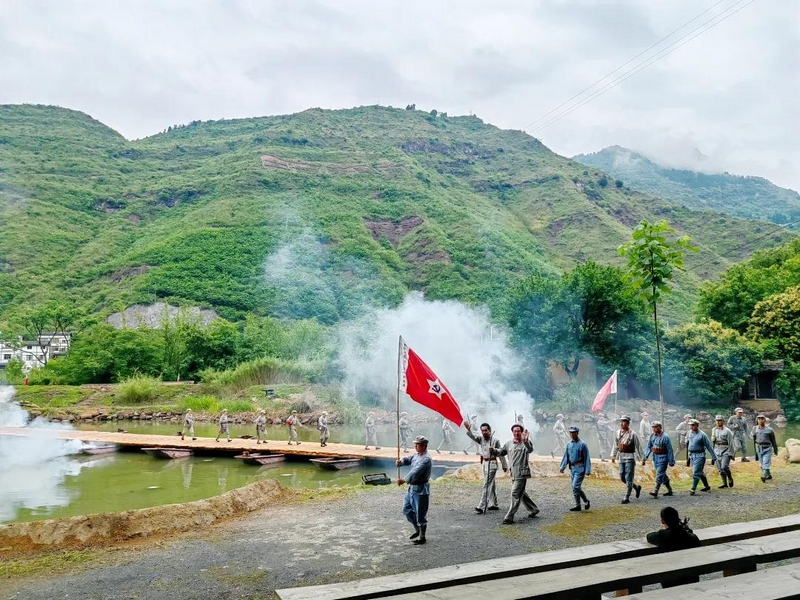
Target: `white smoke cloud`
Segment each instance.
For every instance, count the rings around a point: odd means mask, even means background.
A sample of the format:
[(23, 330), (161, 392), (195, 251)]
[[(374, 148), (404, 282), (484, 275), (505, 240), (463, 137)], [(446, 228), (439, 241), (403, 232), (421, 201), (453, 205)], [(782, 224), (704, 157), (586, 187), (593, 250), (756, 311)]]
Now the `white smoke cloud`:
[[(488, 421), (496, 430), (506, 432), (514, 422), (516, 413), (525, 415), (525, 425), (534, 433), (536, 425), (531, 415), (535, 401), (525, 392), (514, 388), (513, 382), (522, 365), (520, 358), (509, 348), (505, 331), (491, 322), (486, 308), (472, 308), (455, 301), (426, 301), (420, 292), (408, 294), (399, 307), (392, 309), (378, 309), (358, 320), (342, 325), (339, 331), (339, 365), (345, 375), (345, 393), (379, 398), (384, 407), (394, 407), (397, 384), (398, 337), (402, 335), (407, 344), (417, 352), (442, 380), (467, 414), (477, 413), (479, 421)], [(419, 413), (425, 410), (402, 394), (401, 409)]]
[[(42, 507), (65, 506), (71, 501), (70, 492), (62, 485), (67, 476), (74, 476), (91, 463), (82, 463), (68, 457), (81, 449), (81, 442), (56, 439), (42, 435), (28, 437), (0, 436), (0, 522), (15, 519), (20, 509), (34, 509)], [(0, 386), (0, 427), (27, 427), (38, 430), (65, 428), (59, 424), (50, 423), (46, 419), (38, 418), (28, 424), (29, 414), (13, 400), (14, 388), (9, 386)]]

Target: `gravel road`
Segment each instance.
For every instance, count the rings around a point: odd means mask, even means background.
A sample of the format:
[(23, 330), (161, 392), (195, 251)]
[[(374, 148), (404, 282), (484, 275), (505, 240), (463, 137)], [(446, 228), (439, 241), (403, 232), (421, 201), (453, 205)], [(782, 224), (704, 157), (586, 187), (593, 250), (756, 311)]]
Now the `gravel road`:
[[(713, 492), (689, 497), (687, 479), (676, 482), (677, 496), (652, 500), (644, 490), (641, 498), (620, 506), (622, 483), (592, 477), (584, 487), (592, 501), (591, 511), (570, 514), (571, 495), (567, 476), (532, 479), (528, 488), (542, 511), (537, 519), (524, 518), (510, 526), (501, 525), (503, 510), (480, 516), (472, 511), (480, 492), (479, 483), (450, 477), (433, 483), (428, 545), (412, 546), (407, 538), (412, 529), (400, 514), (404, 491), (393, 485), (298, 500), (290, 496), (281, 504), (234, 521), (164, 541), (126, 546), (104, 554), (95, 561), (56, 576), (43, 574), (3, 581), (0, 596), (22, 600), (68, 598), (95, 599), (132, 599), (271, 598), (276, 588), (324, 583), (441, 566), (620, 539), (639, 538), (658, 527), (658, 511), (668, 503), (690, 517), (694, 528), (795, 513), (800, 509), (800, 465), (775, 469), (776, 480), (767, 485), (761, 484), (750, 465), (735, 465), (741, 472), (734, 490), (717, 490), (718, 476), (712, 475)], [(500, 480), (501, 504), (507, 507), (508, 479)]]

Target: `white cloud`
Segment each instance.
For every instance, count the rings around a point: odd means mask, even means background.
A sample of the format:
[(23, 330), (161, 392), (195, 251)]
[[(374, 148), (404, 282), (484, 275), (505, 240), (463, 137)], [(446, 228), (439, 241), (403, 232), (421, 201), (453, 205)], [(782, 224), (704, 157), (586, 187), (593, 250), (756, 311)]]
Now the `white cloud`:
[[(86, 112), (130, 137), (146, 136), (178, 122), (296, 112), (311, 107), (341, 108), (376, 103), (402, 106), (410, 102), (456, 114), (472, 112), (501, 127), (522, 128), (713, 4), (713, 0), (665, 0), (657, 3), (628, 0), (449, 1), (434, 3), (410, 0), (404, 2), (211, 0), (111, 3), (98, 0), (43, 0), (0, 4), (0, 103), (29, 102), (63, 105)], [(731, 172), (766, 176), (780, 184), (800, 188), (800, 124), (796, 108), (800, 90), (800, 3), (759, 0), (580, 110), (536, 134), (560, 154), (571, 155), (617, 144), (654, 152), (685, 140)], [(738, 1), (725, 0), (714, 13)]]

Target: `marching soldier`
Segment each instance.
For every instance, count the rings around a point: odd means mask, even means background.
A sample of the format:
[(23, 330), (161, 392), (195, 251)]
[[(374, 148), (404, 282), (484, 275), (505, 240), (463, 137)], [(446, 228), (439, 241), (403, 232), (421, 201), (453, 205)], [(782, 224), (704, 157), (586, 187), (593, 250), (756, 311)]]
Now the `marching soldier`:
[(184, 440), (185, 433), (189, 433), (194, 441), (197, 439), (195, 436), (193, 424), (194, 419), (192, 409), (187, 409), (184, 418), (184, 424), (183, 428), (181, 432), (181, 439)]
[(649, 420), (649, 416), (647, 412), (642, 412), (639, 430), (639, 434), (640, 438), (643, 442), (649, 439), (652, 432), (652, 426)]
[(687, 445), (686, 439), (687, 435), (690, 430), (690, 423), (692, 419), (692, 414), (686, 414), (683, 421), (676, 427), (676, 430), (679, 434), (679, 453), (686, 449)]
[(442, 438), (439, 444), (436, 449), (437, 453), (441, 453), (440, 449), (442, 445), (446, 445), (450, 455), (455, 453), (452, 450), (452, 440), (451, 433), (455, 431), (450, 424), (449, 419), (443, 417), (441, 429), (442, 433)]
[(656, 420), (651, 423), (653, 433), (649, 436), (647, 446), (642, 464), (644, 466), (648, 457), (652, 454), (654, 468), (656, 472), (655, 485), (655, 490), (648, 493), (654, 498), (658, 498), (659, 489), (663, 484), (668, 491), (663, 496), (672, 496), (673, 492), (670, 484), (670, 480), (666, 468), (675, 466), (675, 458), (671, 441), (668, 435), (663, 432), (662, 422)]
[(262, 435), (264, 438), (263, 443), (267, 443), (266, 438), (266, 423), (265, 410), (261, 409), (255, 423), (256, 429), (257, 444), (261, 443)]
[(734, 441), (734, 436), (730, 429), (724, 425), (724, 419), (723, 415), (719, 414), (715, 418), (716, 426), (712, 429), (711, 436), (712, 443), (717, 457), (717, 468), (722, 480), (722, 485), (717, 489), (722, 489), (734, 486), (730, 465)]
[[(466, 447), (461, 450), (467, 455), (473, 448), (476, 449), (476, 454), (481, 456), (481, 448), (480, 444), (474, 441), (470, 435), (470, 441)], [(473, 413), (470, 417), (470, 425), (472, 430), (476, 431), (480, 430), (478, 423), (478, 415)]]
[(399, 427), (401, 439), (401, 443), (404, 453), (408, 453), (408, 445), (410, 437), (414, 432), (414, 430), (409, 421), (407, 412), (401, 412), (400, 414)]
[[(493, 436), (489, 423), (483, 423), (480, 427), (481, 436), (474, 434), (472, 425), (464, 420), (467, 436), (479, 446), (481, 458), (481, 465), (484, 481), (480, 503), (475, 509), (476, 513), (483, 514), (488, 510), (499, 510), (495, 480), (497, 469), (498, 454), (502, 447), (499, 440)], [(505, 456), (500, 455), (499, 459), (504, 473), (508, 470)]]
[(636, 461), (642, 458), (642, 451), (640, 438), (630, 427), (630, 416), (622, 415), (619, 420), (620, 428), (617, 432), (611, 458), (612, 465), (616, 462), (617, 457), (619, 457), (619, 470), (620, 480), (627, 485), (626, 495), (620, 503), (629, 504), (631, 492), (635, 490), (635, 497), (639, 498), (641, 491), (641, 486), (634, 483)]
[(581, 505), (581, 498), (585, 503), (585, 508), (587, 511), (590, 507), (590, 502), (585, 494), (582, 490), (582, 484), (585, 476), (591, 474), (591, 462), (588, 447), (585, 442), (579, 439), (579, 428), (572, 425), (569, 429), (571, 441), (566, 444), (565, 451), (560, 466), (560, 473), (563, 473), (568, 465), (570, 469), (570, 476), (575, 506), (569, 510), (573, 512), (579, 512), (582, 510)]
[(734, 415), (730, 416), (726, 425), (730, 429), (734, 437), (734, 443), (731, 456), (733, 461), (737, 453), (741, 452), (742, 457), (740, 462), (749, 462), (746, 456), (746, 442), (748, 435), (748, 430), (747, 423), (744, 417), (744, 411), (741, 407), (737, 407), (734, 412)]
[(426, 544), (427, 516), (429, 504), (430, 488), (429, 483), (432, 467), (432, 460), (427, 451), (428, 439), (423, 436), (417, 436), (414, 441), (416, 454), (395, 461), (398, 467), (411, 465), (411, 468), (404, 478), (397, 479), (398, 485), (408, 484), (403, 510), (407, 519), (414, 527), (415, 531), (410, 537), (414, 544)]
[(508, 465), (510, 469), (512, 481), (511, 502), (509, 509), (502, 524), (510, 524), (514, 522), (514, 516), (522, 502), (529, 512), (528, 516), (533, 519), (540, 511), (536, 505), (526, 492), (527, 481), (531, 476), (529, 460), (530, 453), (533, 452), (533, 445), (529, 438), (529, 433), (517, 422), (512, 427), (513, 439), (505, 444), (499, 451), (490, 448), (491, 454), (499, 456), (508, 456)]
[(554, 430), (557, 445), (551, 452), (551, 457), (555, 459), (555, 452), (563, 453), (566, 448), (568, 438), (567, 431), (564, 421), (564, 415), (559, 413), (556, 417), (556, 421), (553, 427), (553, 432)]
[(220, 417), (218, 422), (219, 428), (217, 436), (215, 441), (218, 442), (220, 435), (225, 434), (227, 437), (227, 441), (230, 442), (231, 438), (229, 431), (228, 418), (228, 413), (227, 409), (223, 409)]
[(609, 457), (612, 453), (614, 433), (613, 427), (614, 421), (608, 419), (606, 413), (598, 413), (596, 425), (600, 450), (600, 458), (604, 463), (607, 459), (603, 458), (604, 454)]
[(328, 415), (327, 411), (323, 411), (318, 419), (318, 429), (320, 433), (320, 443), (321, 447), (326, 447), (329, 436)]
[(302, 427), (300, 420), (297, 415), (297, 411), (293, 410), (290, 417), (286, 421), (289, 431), (290, 439), (288, 442), (288, 446), (294, 441), (298, 446), (301, 443), (298, 438), (296, 427)]
[(690, 495), (695, 495), (698, 483), (702, 482), (705, 487), (700, 490), (707, 493), (711, 490), (704, 472), (704, 468), (706, 460), (706, 450), (712, 456), (712, 465), (717, 459), (714, 449), (708, 437), (704, 432), (699, 430), (699, 421), (693, 418), (690, 422), (690, 430), (687, 436), (687, 440), (689, 457), (693, 467), (693, 480)]
[(774, 431), (766, 423), (766, 418), (764, 414), (759, 414), (756, 420), (757, 422), (751, 434), (753, 440), (756, 448), (756, 458), (760, 464), (762, 472), (761, 479), (763, 483), (772, 478), (771, 473), (771, 462), (773, 453), (778, 455), (778, 448)]
[(365, 421), (366, 437), (365, 449), (369, 449), (370, 444), (374, 446), (376, 450), (381, 449), (377, 444), (377, 431), (374, 418), (375, 414), (374, 412), (370, 411)]

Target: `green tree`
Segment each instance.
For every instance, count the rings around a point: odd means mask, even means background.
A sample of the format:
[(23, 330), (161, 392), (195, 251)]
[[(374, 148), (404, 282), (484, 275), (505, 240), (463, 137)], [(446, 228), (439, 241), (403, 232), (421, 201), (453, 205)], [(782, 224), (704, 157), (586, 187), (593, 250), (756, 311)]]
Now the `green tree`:
[(561, 365), (572, 379), (577, 375), (580, 359), (592, 357), (604, 365), (633, 369), (637, 361), (636, 352), (643, 345), (638, 342), (644, 324), (645, 306), (625, 278), (624, 272), (616, 267), (598, 265), (593, 262), (587, 262), (558, 278), (533, 276), (522, 282), (512, 293), (509, 312), (509, 321), (516, 343), (520, 346), (528, 349), (535, 358), (552, 360)]
[(787, 357), (800, 362), (800, 286), (790, 288), (782, 293), (774, 294), (756, 304), (751, 317), (748, 332), (756, 340), (768, 343), (771, 349), (782, 358)]
[(35, 357), (42, 367), (47, 366), (51, 356), (51, 347), (57, 335), (67, 333), (75, 333), (80, 316), (80, 312), (71, 305), (58, 301), (52, 300), (43, 304), (34, 306), (25, 311), (22, 316), (21, 323), (25, 335), (30, 339), (38, 342), (43, 350), (42, 354), (30, 354)]
[(675, 270), (682, 270), (685, 252), (696, 250), (690, 245), (688, 236), (678, 237), (666, 221), (662, 220), (654, 224), (644, 221), (632, 232), (632, 241), (619, 247), (619, 253), (627, 258), (627, 265), (630, 278), (639, 291), (641, 298), (651, 306), (656, 344), (656, 359), (661, 418), (663, 422), (664, 405), (663, 396), (661, 344), (658, 321), (658, 305), (663, 295), (671, 291), (670, 284)]
[(800, 362), (796, 362), (792, 360), (786, 360), (785, 368), (780, 374), (775, 383), (775, 389), (780, 399), (780, 404), (787, 418), (792, 421), (800, 421)]
[(691, 323), (668, 330), (664, 334), (665, 375), (667, 380), (674, 384), (684, 398), (696, 399), (707, 404), (717, 404), (721, 401), (728, 402), (733, 400), (748, 378), (760, 369), (762, 354), (758, 345), (732, 329), (726, 328), (716, 321), (705, 323)]

